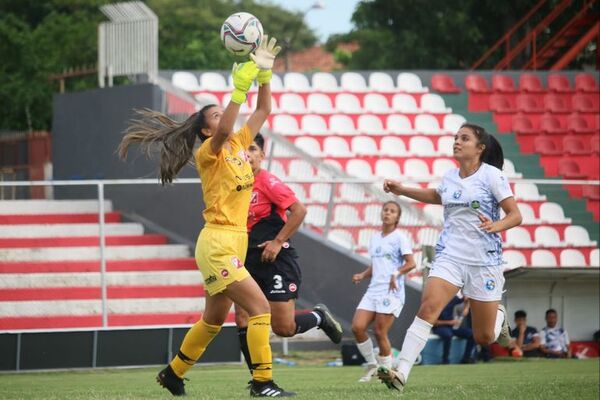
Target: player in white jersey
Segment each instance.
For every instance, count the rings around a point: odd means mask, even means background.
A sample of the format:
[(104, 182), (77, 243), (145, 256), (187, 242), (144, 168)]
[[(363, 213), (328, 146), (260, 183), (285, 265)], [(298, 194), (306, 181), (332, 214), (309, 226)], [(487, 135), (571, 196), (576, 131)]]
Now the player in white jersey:
[[(501, 170), (504, 163), (503, 151), (498, 141), (483, 128), (472, 124), (463, 124), (456, 135), (453, 148), (454, 157), (459, 163), (459, 167), (446, 173), (437, 189), (410, 188), (392, 180), (384, 180), (384, 191), (408, 197), (426, 203), (444, 205), (444, 228), (436, 246), (436, 257), (425, 285), (419, 310), (405, 337), (399, 358), (398, 372), (381, 366), (378, 372), (379, 377), (389, 388), (402, 390), (415, 361), (425, 345), (433, 324), (444, 307), (461, 288), (464, 295), (470, 298), (473, 334), (477, 344), (488, 345), (497, 340), (501, 345), (508, 346), (510, 335), (506, 311), (500, 303), (504, 284), (501, 243), (499, 233), (521, 224), (522, 218), (508, 182)], [(500, 220), (500, 207), (507, 215)]]
[[(392, 364), (391, 346), (388, 336), (388, 332), (394, 321), (400, 314), (405, 300), (404, 275), (415, 267), (411, 243), (407, 237), (397, 229), (401, 213), (401, 207), (394, 201), (389, 201), (383, 204), (381, 213), (382, 225), (381, 231), (372, 235), (369, 247), (369, 254), (373, 263), (364, 271), (353, 275), (353, 281), (356, 285), (365, 278), (371, 278), (367, 291), (357, 307), (352, 324), (352, 330), (356, 338), (357, 346), (367, 363), (367, 370), (365, 375), (360, 378), (358, 382), (369, 382), (376, 372), (378, 364), (390, 368)], [(379, 348), (379, 355), (375, 359), (373, 344), (366, 330), (374, 323), (374, 332)]]

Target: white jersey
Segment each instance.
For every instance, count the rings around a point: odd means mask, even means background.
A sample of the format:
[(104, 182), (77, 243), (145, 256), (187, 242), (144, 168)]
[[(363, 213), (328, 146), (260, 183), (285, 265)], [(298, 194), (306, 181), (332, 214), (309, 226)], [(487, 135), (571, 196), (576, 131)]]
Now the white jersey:
[(553, 327), (555, 328), (544, 327), (541, 332), (541, 345), (547, 348), (552, 351), (556, 351), (567, 352), (569, 347), (570, 343), (569, 337), (567, 331), (557, 326)]
[(400, 299), (404, 303), (405, 294), (404, 285), (404, 276), (400, 275), (397, 279), (397, 283), (398, 289), (393, 293), (389, 293), (389, 286), (391, 275), (401, 267), (404, 263), (404, 255), (412, 254), (412, 247), (408, 238), (398, 230), (395, 230), (384, 237), (380, 231), (373, 234), (370, 241), (369, 252), (372, 262), (372, 277), (367, 292), (369, 295), (380, 296), (392, 295)]
[(441, 198), (444, 209), (444, 226), (436, 247), (436, 256), (445, 255), (451, 258), (455, 261), (469, 265), (499, 265), (503, 263), (501, 241), (500, 237), (497, 233), (489, 234), (478, 227), (481, 223), (477, 214), (482, 214), (492, 221), (498, 221), (500, 217), (500, 211), (499, 202), (513, 195), (507, 179), (499, 169), (483, 162), (479, 169), (472, 175), (465, 178), (460, 177), (458, 168), (450, 170), (445, 174), (437, 191)]

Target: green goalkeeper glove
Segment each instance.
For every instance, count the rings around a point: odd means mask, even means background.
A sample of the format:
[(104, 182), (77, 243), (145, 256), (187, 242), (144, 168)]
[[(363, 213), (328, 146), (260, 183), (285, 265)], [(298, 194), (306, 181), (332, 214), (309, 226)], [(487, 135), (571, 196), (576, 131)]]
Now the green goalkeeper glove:
[(276, 46), (277, 39), (273, 37), (269, 40), (268, 35), (264, 35), (259, 47), (255, 52), (250, 54), (250, 58), (257, 64), (260, 70), (257, 76), (257, 80), (260, 86), (270, 82), (272, 75), (272, 69), (275, 58), (281, 50), (281, 46)]
[(234, 89), (230, 100), (237, 104), (241, 104), (245, 103), (248, 92), (259, 71), (258, 67), (254, 61), (250, 61), (239, 64), (234, 63), (232, 70), (232, 75)]

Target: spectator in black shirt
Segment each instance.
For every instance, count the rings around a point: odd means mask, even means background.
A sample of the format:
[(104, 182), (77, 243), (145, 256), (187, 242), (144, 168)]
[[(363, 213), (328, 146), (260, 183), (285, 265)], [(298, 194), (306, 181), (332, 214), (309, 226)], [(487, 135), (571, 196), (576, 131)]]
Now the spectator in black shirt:
[(527, 326), (527, 313), (523, 310), (519, 310), (514, 313), (515, 328), (511, 330), (511, 336), (515, 341), (511, 341), (510, 352), (513, 356), (538, 357), (542, 355), (540, 352), (540, 347), (541, 339), (537, 329), (531, 326)]

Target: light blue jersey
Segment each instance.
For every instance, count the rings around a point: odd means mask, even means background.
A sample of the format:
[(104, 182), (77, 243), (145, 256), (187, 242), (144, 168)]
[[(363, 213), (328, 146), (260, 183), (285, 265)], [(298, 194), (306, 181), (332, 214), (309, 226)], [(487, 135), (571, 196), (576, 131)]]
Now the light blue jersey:
[(369, 252), (372, 262), (372, 277), (366, 294), (380, 296), (392, 295), (399, 298), (403, 303), (405, 298), (404, 281), (404, 275), (397, 277), (397, 284), (398, 288), (395, 293), (389, 293), (389, 286), (391, 275), (401, 267), (404, 263), (404, 256), (412, 253), (411, 241), (401, 232), (396, 230), (383, 237), (381, 232), (374, 233), (370, 241)]
[(499, 265), (503, 263), (501, 241), (500, 236), (496, 233), (490, 234), (478, 227), (481, 223), (477, 214), (482, 214), (492, 221), (498, 221), (500, 217), (500, 211), (499, 202), (513, 195), (507, 179), (500, 170), (486, 163), (482, 163), (479, 169), (472, 175), (465, 178), (460, 177), (458, 168), (450, 170), (445, 174), (437, 191), (441, 198), (444, 209), (444, 226), (436, 247), (436, 256), (445, 255), (458, 262), (468, 265)]

